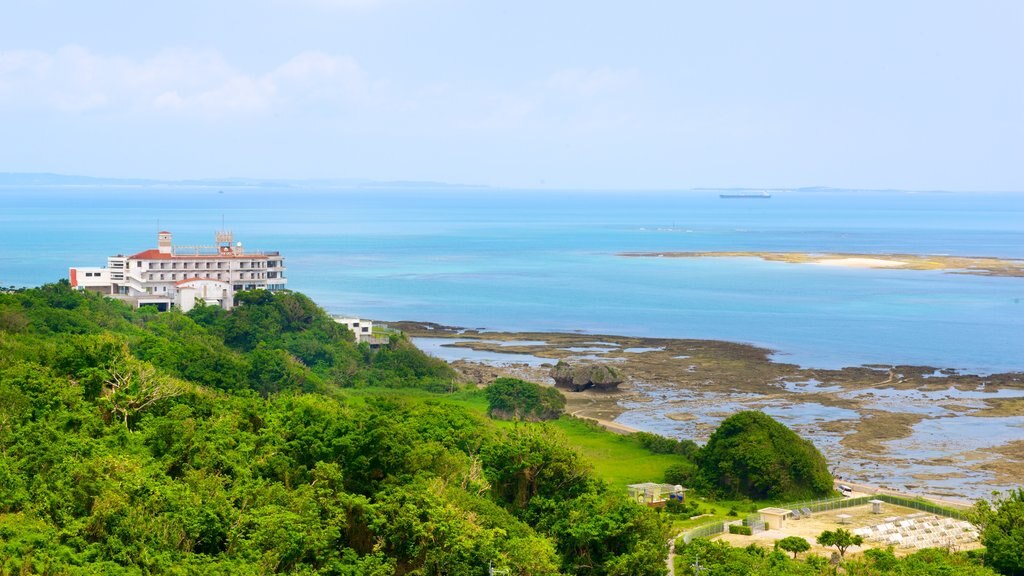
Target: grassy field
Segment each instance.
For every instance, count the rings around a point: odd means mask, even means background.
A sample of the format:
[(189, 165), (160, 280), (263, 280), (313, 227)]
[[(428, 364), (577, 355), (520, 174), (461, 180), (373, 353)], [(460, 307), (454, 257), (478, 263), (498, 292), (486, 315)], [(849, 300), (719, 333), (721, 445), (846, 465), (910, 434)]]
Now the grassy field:
[[(595, 473), (615, 487), (624, 487), (628, 484), (646, 482), (662, 482), (665, 470), (672, 465), (688, 462), (680, 456), (652, 453), (630, 436), (613, 433), (585, 420), (564, 416), (558, 420), (544, 424), (532, 423), (519, 423), (520, 426), (551, 426), (563, 433), (569, 445), (575, 447), (594, 468)], [(482, 391), (466, 391), (444, 396), (413, 390), (394, 390), (363, 389), (345, 391), (349, 397), (358, 397), (376, 393), (397, 394), (411, 398), (431, 399), (455, 404), (486, 418), (487, 401)], [(489, 420), (497, 428), (508, 428), (517, 424), (507, 421)]]
[[(488, 419), (498, 429), (516, 426), (551, 426), (563, 434), (568, 444), (576, 448), (593, 467), (596, 475), (609, 483), (611, 487), (624, 491), (627, 484), (646, 482), (663, 482), (666, 468), (676, 464), (686, 464), (687, 460), (678, 455), (656, 454), (643, 447), (638, 440), (628, 435), (613, 433), (587, 420), (564, 416), (558, 420), (546, 424), (520, 423)], [(696, 503), (701, 516), (693, 519), (683, 516), (672, 516), (671, 527), (673, 533), (715, 521), (741, 518), (770, 503), (745, 501), (707, 501), (690, 492), (687, 500)], [(482, 390), (465, 391), (443, 396), (415, 390), (373, 389), (345, 390), (346, 396), (359, 403), (364, 396), (379, 393), (400, 395), (404, 397), (453, 403), (487, 419), (487, 402)], [(729, 516), (730, 510), (735, 510), (735, 515)]]
[[(594, 468), (595, 473), (613, 486), (625, 488), (627, 484), (646, 482), (662, 482), (665, 470), (673, 464), (687, 463), (681, 456), (652, 453), (630, 436), (613, 433), (586, 420), (564, 416), (558, 420), (546, 423), (563, 433), (571, 446), (575, 447)], [(485, 416), (487, 409), (487, 403), (483, 393), (475, 391), (450, 396), (452, 402)], [(494, 421), (497, 426), (511, 426), (510, 422)], [(520, 425), (537, 425), (541, 424), (521, 423)]]
[(588, 421), (564, 416), (551, 424), (566, 435), (571, 445), (577, 448), (587, 460), (593, 464), (596, 474), (615, 486), (624, 487), (628, 484), (647, 482), (663, 482), (665, 470), (670, 466), (688, 462), (678, 455), (653, 454), (632, 437), (610, 432)]

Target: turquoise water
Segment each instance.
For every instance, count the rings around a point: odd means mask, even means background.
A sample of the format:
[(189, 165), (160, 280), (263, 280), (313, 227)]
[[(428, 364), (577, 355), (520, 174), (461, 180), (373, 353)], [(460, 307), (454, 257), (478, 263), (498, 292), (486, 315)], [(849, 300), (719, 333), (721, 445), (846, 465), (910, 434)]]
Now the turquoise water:
[(36, 285), (65, 276), (70, 265), (101, 265), (109, 254), (154, 248), (157, 229), (172, 230), (177, 244), (209, 243), (222, 218), (248, 248), (280, 250), (285, 254), (290, 288), (307, 293), (329, 311), (388, 321), (408, 319), (495, 330), (581, 331), (612, 334), (719, 339), (755, 343), (778, 351), (778, 359), (821, 368), (865, 363), (920, 364), (979, 372), (1024, 371), (1024, 280), (915, 271), (850, 269), (765, 262), (754, 259), (636, 259), (615, 256), (619, 251), (788, 251), (949, 254), (1024, 258), (1024, 194), (782, 192), (767, 200), (722, 200), (712, 192), (642, 193), (525, 192), (484, 190), (432, 190), (298, 191), (291, 189), (194, 189), (169, 188), (0, 189), (0, 285)]

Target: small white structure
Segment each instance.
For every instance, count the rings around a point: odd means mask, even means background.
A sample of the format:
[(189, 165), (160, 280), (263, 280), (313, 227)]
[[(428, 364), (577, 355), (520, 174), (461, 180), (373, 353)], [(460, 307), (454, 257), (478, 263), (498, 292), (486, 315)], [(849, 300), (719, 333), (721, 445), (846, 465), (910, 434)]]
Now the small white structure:
[(872, 513), (877, 514), (882, 513), (882, 507), (883, 501), (877, 499), (873, 499), (868, 502), (872, 505)]
[(769, 507), (758, 510), (762, 522), (764, 522), (766, 529), (780, 529), (784, 527), (787, 519), (792, 517), (793, 514), (791, 510), (774, 507)]
[(372, 337), (373, 331), (373, 321), (350, 317), (334, 317), (335, 321), (346, 326), (355, 336), (356, 343), (360, 343), (368, 340)]
[(685, 492), (688, 490), (679, 485), (673, 485), (648, 482), (644, 483), (628, 485), (627, 488), (631, 498), (640, 504), (644, 504), (650, 507), (660, 507), (665, 506), (668, 500), (678, 500), (680, 503), (685, 502)]
[(849, 522), (852, 517), (851, 515), (847, 514), (839, 514), (838, 513), (837, 518), (839, 524), (849, 524)]
[(229, 311), (233, 303), (234, 292), (230, 284), (226, 281), (209, 278), (193, 278), (176, 282), (174, 305), (184, 311), (191, 310), (199, 300), (206, 305), (216, 306)]
[(109, 289), (111, 282), (110, 269), (102, 267), (78, 267), (69, 269), (71, 286), (86, 290), (103, 292)]

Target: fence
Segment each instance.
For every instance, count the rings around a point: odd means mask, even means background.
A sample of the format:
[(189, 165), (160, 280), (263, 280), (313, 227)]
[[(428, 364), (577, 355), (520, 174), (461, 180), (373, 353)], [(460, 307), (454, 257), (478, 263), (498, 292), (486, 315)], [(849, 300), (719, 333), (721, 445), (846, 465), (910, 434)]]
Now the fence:
[(963, 520), (967, 520), (967, 514), (962, 511), (938, 505), (925, 501), (882, 493), (852, 498), (845, 498), (813, 501), (782, 505), (782, 508), (799, 510), (805, 508), (811, 509), (812, 513), (822, 512), (864, 505), (875, 499), (892, 504), (947, 517)]
[(720, 521), (697, 527), (687, 532), (682, 535), (683, 542), (687, 544), (696, 538), (706, 538), (710, 536), (721, 534), (725, 531), (725, 522)]
[(929, 502), (897, 496), (886, 494), (877, 494), (877, 499), (893, 504), (922, 511), (941, 516), (953, 518), (960, 520), (969, 520), (969, 516), (966, 512), (934, 504)]
[[(963, 520), (968, 520), (968, 516), (965, 512), (919, 500), (881, 493), (867, 496), (811, 501), (782, 505), (778, 507), (790, 510), (808, 508), (813, 513), (823, 512), (864, 505), (875, 499), (888, 503), (937, 515)], [(683, 542), (687, 544), (695, 538), (704, 538), (725, 532), (725, 522), (720, 521), (697, 527), (683, 534)]]

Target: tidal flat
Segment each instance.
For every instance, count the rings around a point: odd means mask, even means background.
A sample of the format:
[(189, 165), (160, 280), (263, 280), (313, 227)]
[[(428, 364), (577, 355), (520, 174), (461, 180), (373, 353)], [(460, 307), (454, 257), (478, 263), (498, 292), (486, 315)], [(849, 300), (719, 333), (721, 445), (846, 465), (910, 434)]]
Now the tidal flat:
[(504, 374), (552, 385), (548, 370), (558, 360), (614, 363), (629, 378), (614, 392), (566, 392), (568, 413), (605, 422), (623, 431), (633, 429), (704, 442), (723, 418), (739, 410), (762, 410), (809, 438), (825, 454), (837, 477), (896, 490), (949, 498), (973, 499), (1015, 486), (1024, 475), (1024, 373), (968, 374), (944, 367), (871, 365), (829, 369), (811, 369), (777, 361), (772, 350), (742, 343), (705, 340), (630, 337), (576, 333), (494, 332), (415, 322), (391, 323), (417, 341), (428, 337), (430, 353), (450, 361), (466, 379), (482, 385)]

